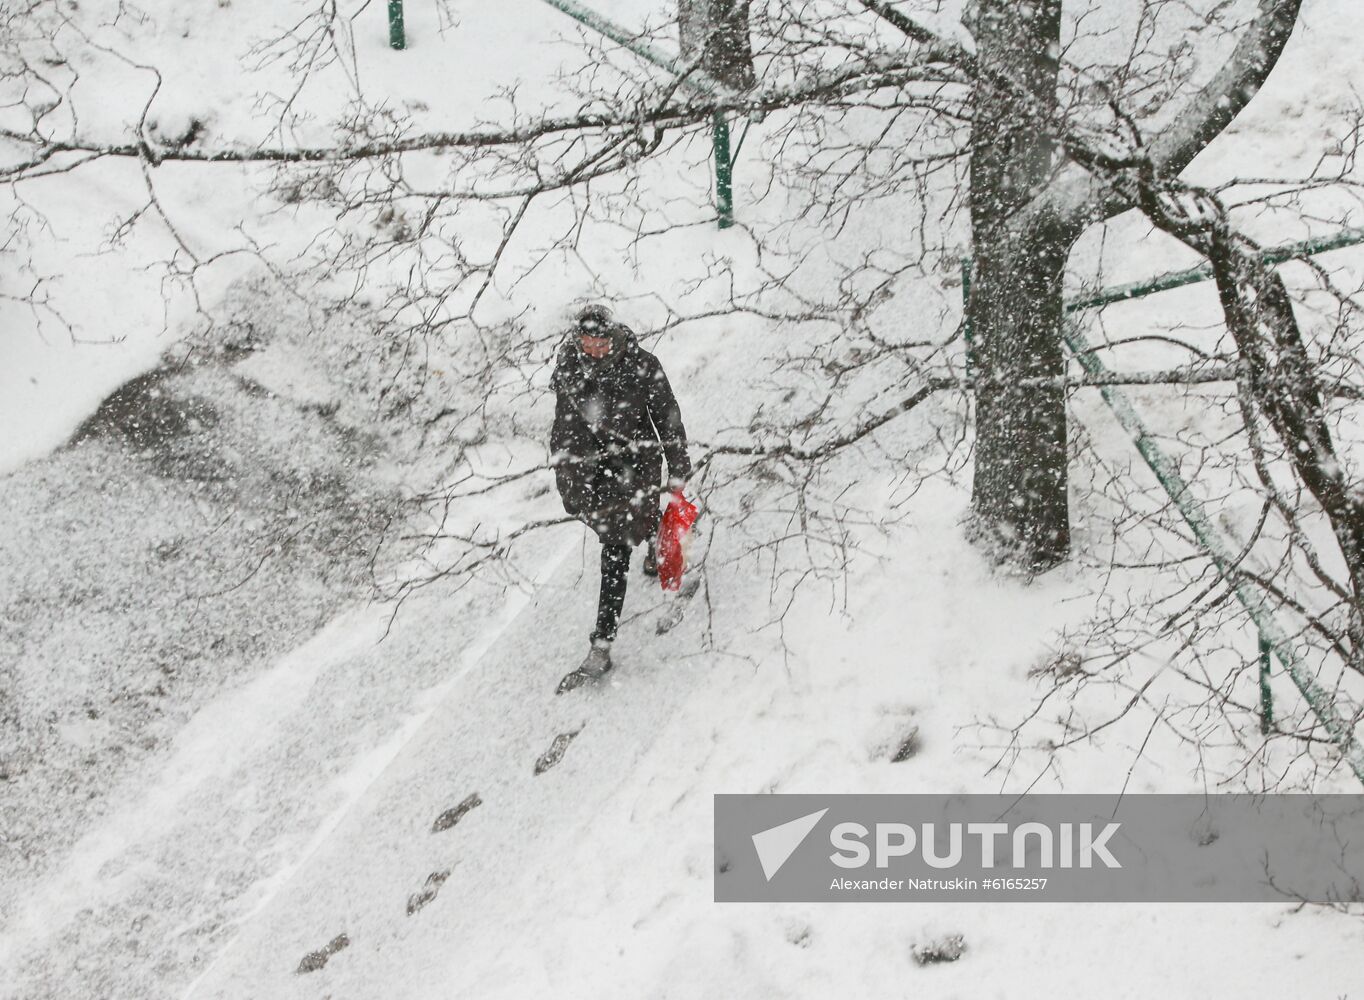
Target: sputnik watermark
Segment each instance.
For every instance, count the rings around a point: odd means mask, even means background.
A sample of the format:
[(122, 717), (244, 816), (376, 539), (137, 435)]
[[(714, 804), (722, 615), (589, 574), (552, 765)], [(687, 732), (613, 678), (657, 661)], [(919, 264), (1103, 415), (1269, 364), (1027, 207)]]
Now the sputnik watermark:
[(719, 796), (715, 800), (715, 897), (717, 901), (951, 900), (1148, 901), (1358, 901), (1364, 893), (1364, 796), (1022, 796)]
[[(1011, 827), (1008, 823), (946, 823), (947, 851), (938, 854), (940, 826), (928, 821), (917, 828), (905, 823), (875, 823), (874, 844), (875, 868), (887, 869), (892, 859), (911, 856), (918, 850), (927, 866), (939, 869), (955, 868), (963, 864), (968, 846), (976, 850), (975, 863), (982, 868), (1008, 867), (1073, 868), (1091, 868), (1097, 862), (1112, 868), (1123, 867), (1108, 848), (1108, 841), (1119, 831), (1121, 823), (1107, 822), (1096, 836), (1096, 824), (1063, 822), (1053, 825), (1031, 821)], [(842, 868), (863, 868), (874, 856), (866, 838), (872, 835), (866, 826), (855, 822), (844, 822), (833, 827), (829, 838), (836, 849), (829, 859)], [(1030, 863), (1029, 846), (1036, 850)]]

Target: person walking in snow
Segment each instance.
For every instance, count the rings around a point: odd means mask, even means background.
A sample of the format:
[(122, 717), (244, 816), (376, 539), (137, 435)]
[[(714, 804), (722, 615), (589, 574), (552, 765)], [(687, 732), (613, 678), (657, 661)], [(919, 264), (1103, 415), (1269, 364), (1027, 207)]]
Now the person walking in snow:
[[(691, 474), (686, 435), (676, 398), (658, 359), (641, 347), (631, 329), (615, 321), (606, 306), (590, 305), (579, 310), (559, 352), (551, 383), (557, 399), (550, 444), (558, 489), (566, 512), (587, 524), (601, 540), (599, 605), (589, 651), (581, 666), (563, 679), (560, 692), (607, 673), (612, 667), (610, 649), (616, 635), (625, 595), (632, 548), (647, 541), (644, 573), (657, 575), (654, 545), (660, 521), (660, 493), (680, 490)], [(663, 463), (666, 458), (667, 478), (664, 486)]]

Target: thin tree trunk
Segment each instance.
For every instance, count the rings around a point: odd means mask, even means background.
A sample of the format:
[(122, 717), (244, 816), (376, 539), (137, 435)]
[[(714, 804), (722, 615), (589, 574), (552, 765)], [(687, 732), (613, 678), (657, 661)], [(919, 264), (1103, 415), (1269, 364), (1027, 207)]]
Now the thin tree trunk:
[(689, 61), (701, 56), (700, 68), (710, 76), (736, 90), (746, 90), (752, 87), (755, 79), (749, 29), (749, 0), (679, 0), (680, 47), (683, 59)]
[(968, 310), (976, 375), (976, 438), (972, 538), (995, 557), (1039, 572), (1066, 559), (1070, 540), (1068, 502), (1066, 401), (1063, 389), (1021, 386), (1024, 377), (1064, 375), (1061, 333), (1063, 272), (1069, 248), (1078, 234), (1045, 215), (1021, 211), (1049, 184), (1058, 147), (1043, 124), (1055, 120), (1061, 0), (1018, 3), (1007, 0), (982, 0), (972, 25), (982, 72), (1021, 86), (977, 86), (971, 165), (974, 272)]

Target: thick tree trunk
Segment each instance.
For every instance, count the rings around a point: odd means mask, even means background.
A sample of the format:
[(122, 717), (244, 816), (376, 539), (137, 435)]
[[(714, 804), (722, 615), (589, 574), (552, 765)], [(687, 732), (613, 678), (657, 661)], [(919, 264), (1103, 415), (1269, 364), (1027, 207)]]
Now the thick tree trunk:
[(749, 0), (679, 0), (680, 47), (683, 59), (689, 61), (701, 55), (700, 68), (713, 78), (736, 90), (746, 90), (754, 85), (754, 71), (749, 29)]
[(1064, 374), (1064, 362), (1059, 334), (1062, 317), (1062, 277), (1070, 242), (1046, 233), (992, 233), (996, 243), (982, 242), (978, 228), (970, 310), (975, 348), (976, 441), (971, 532), (974, 541), (994, 557), (1037, 573), (1064, 561), (1069, 549), (1066, 398), (1063, 388), (1019, 385), (1024, 378)]
[(1050, 182), (1058, 147), (1050, 135), (1055, 120), (1061, 1), (981, 0), (972, 23), (983, 78), (977, 86), (971, 168), (974, 271), (968, 313), (973, 341), (977, 430), (971, 531), (973, 539), (996, 558), (1037, 573), (1066, 559), (1069, 549), (1066, 402), (1063, 389), (1023, 386), (1022, 378), (1065, 374), (1061, 338), (1063, 272), (1067, 254), (1077, 234), (1062, 227), (1049, 216), (1022, 211)]

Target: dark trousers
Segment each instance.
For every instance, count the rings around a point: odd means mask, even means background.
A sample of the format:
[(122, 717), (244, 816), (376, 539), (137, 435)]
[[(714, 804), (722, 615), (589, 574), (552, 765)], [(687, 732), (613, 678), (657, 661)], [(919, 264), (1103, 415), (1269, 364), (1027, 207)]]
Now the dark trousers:
[(595, 629), (591, 636), (592, 640), (615, 641), (627, 586), (629, 565), (632, 551), (631, 546), (623, 544), (603, 544), (600, 557), (601, 579), (598, 612)]

